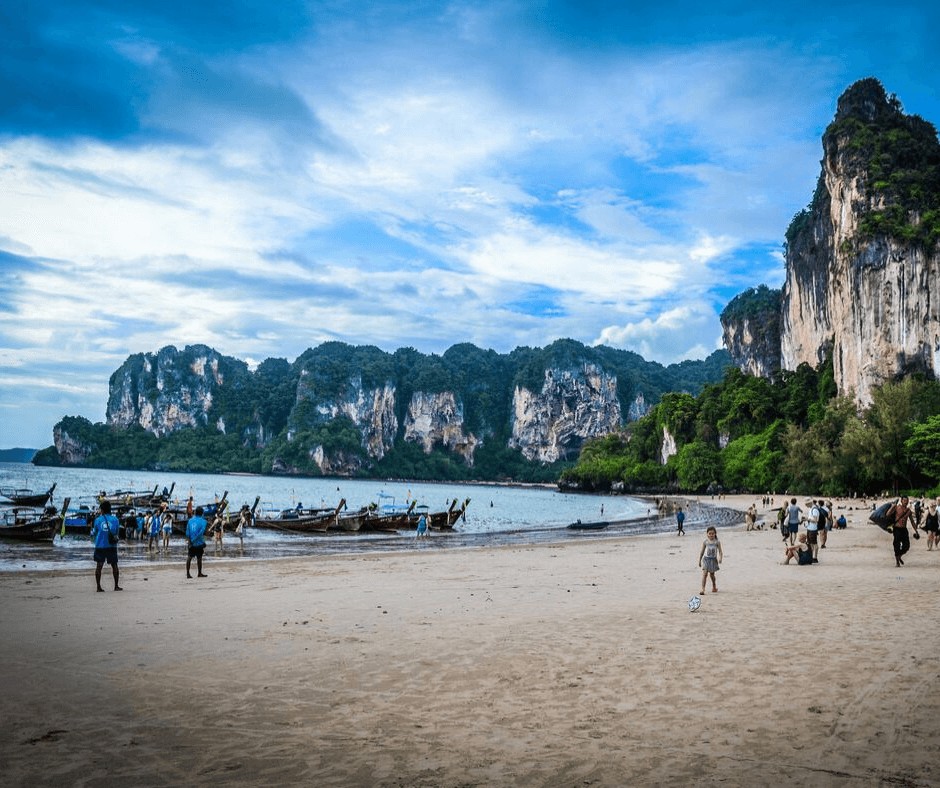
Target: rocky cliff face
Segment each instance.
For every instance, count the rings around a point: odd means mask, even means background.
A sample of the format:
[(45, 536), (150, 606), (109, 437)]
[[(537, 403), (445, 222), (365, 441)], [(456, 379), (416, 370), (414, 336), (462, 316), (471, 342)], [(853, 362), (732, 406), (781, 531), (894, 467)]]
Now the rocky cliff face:
[(918, 117), (903, 115), (896, 99), (889, 99), (877, 80), (865, 80), (852, 86), (839, 100), (836, 116), (823, 138), (824, 156), (819, 184), (808, 214), (798, 219), (788, 240), (786, 284), (783, 291), (781, 361), (784, 368), (794, 369), (803, 361), (815, 366), (832, 350), (835, 379), (841, 393), (854, 392), (861, 404), (869, 403), (871, 388), (918, 370), (936, 376), (940, 367), (940, 248), (924, 222), (929, 204), (940, 196), (937, 179), (940, 150), (934, 128)]
[[(147, 353), (133, 356), (111, 377), (106, 415), (109, 424), (122, 427), (138, 424), (159, 437), (181, 428), (209, 425), (214, 396), (225, 381), (220, 367), (233, 363), (238, 364), (234, 359), (225, 359), (219, 353), (205, 346), (190, 346), (182, 352), (169, 345), (155, 354)], [(224, 430), (224, 419), (220, 424)]]
[[(625, 415), (631, 421), (645, 415), (664, 391), (690, 389), (720, 379), (727, 357), (722, 351), (704, 362), (689, 362), (665, 368), (625, 351), (589, 348), (570, 340), (560, 340), (546, 349), (521, 349), (504, 356), (467, 345), (454, 346), (442, 356), (426, 356), (407, 348), (390, 355), (375, 348), (326, 343), (291, 362), (269, 358), (251, 372), (244, 363), (199, 345), (131, 356), (111, 377), (107, 416), (109, 426), (127, 427), (137, 425), (158, 436), (193, 428), (214, 428), (265, 457), (262, 469), (288, 473), (352, 474), (366, 471), (390, 455), (400, 441), (419, 445), (427, 455), (440, 450), (458, 455), (466, 466), (474, 467), (480, 446), (498, 439), (504, 448), (519, 449), (531, 462), (546, 463), (576, 456), (585, 440), (620, 428)], [(81, 457), (81, 448), (68, 443), (64, 433), (57, 441), (63, 461)]]
[(824, 156), (816, 190), (809, 207), (796, 215), (786, 234), (786, 280), (780, 298), (778, 334), (775, 309), (756, 314), (722, 315), (725, 344), (739, 368), (755, 374), (773, 378), (776, 369), (795, 370), (802, 362), (816, 367), (832, 352), (835, 381), (841, 394), (854, 396), (862, 404), (870, 403), (872, 388), (917, 371), (936, 377), (940, 371), (940, 149), (935, 128), (919, 117), (904, 115), (896, 98), (887, 96), (880, 82), (867, 78), (851, 86), (839, 99), (836, 115), (823, 137)]
[(94, 447), (70, 435), (61, 423), (55, 426), (53, 431), (54, 445), (62, 463), (68, 465), (81, 465), (91, 454)]
[(421, 444), (424, 452), (430, 454), (436, 444), (460, 455), (468, 466), (472, 467), (474, 462), (474, 452), (481, 442), (472, 433), (466, 434), (465, 429), (463, 404), (457, 400), (453, 392), (448, 391), (435, 394), (429, 394), (422, 392), (414, 392), (409, 406), (405, 426), (404, 440)]
[[(350, 378), (337, 397), (319, 401), (307, 383), (304, 369), (297, 389), (297, 403), (310, 400), (321, 421), (328, 422), (343, 416), (352, 422), (361, 437), (361, 445), (368, 457), (374, 460), (381, 460), (392, 446), (398, 431), (399, 423), (396, 414), (396, 388), (390, 380), (380, 387), (369, 388), (364, 386), (361, 374)], [(325, 454), (322, 445), (314, 448), (318, 458), (317, 463), (325, 473), (334, 471), (334, 461)]]
[(609, 433), (621, 424), (621, 411), (617, 393), (617, 380), (593, 364), (584, 364), (573, 370), (549, 369), (545, 371), (544, 383), (540, 392), (536, 393), (524, 387), (516, 387), (513, 398), (512, 431), (509, 447), (520, 449), (527, 460), (549, 463), (568, 457), (576, 457), (585, 440)]
[(737, 295), (721, 314), (724, 346), (728, 349), (733, 363), (748, 374), (773, 379), (781, 368), (781, 292), (762, 286)]

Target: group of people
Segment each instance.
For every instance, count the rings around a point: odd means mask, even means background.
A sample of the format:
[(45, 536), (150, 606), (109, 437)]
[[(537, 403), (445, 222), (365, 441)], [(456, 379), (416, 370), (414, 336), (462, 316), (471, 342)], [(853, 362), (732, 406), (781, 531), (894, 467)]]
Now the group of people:
[[(96, 564), (96, 591), (103, 592), (101, 577), (105, 562), (111, 566), (114, 582), (114, 590), (120, 591), (117, 543), (120, 535), (120, 523), (112, 511), (110, 501), (101, 501), (99, 513), (91, 528), (91, 536), (94, 546), (93, 558)], [(197, 506), (188, 518), (186, 528), (187, 550), (186, 577), (192, 579), (191, 570), (192, 560), (197, 560), (197, 577), (206, 577), (202, 565), (207, 536), (212, 536), (217, 544), (221, 546), (224, 532), (224, 519), (220, 516), (215, 516), (211, 524), (206, 520), (203, 507)], [(168, 547), (172, 526), (172, 515), (165, 506), (152, 511), (145, 517), (133, 516), (134, 523), (129, 520), (125, 523), (125, 537), (142, 539), (145, 531), (149, 534), (149, 548), (154, 549), (161, 534), (164, 548)], [(240, 539), (244, 538), (245, 531), (250, 524), (252, 515), (248, 507), (244, 505), (239, 513), (239, 519), (235, 533)]]
[[(838, 521), (834, 521), (831, 502), (827, 507), (823, 500), (807, 499), (804, 504), (806, 508), (805, 512), (797, 503), (795, 496), (789, 504), (781, 508), (778, 515), (778, 523), (784, 544), (785, 552), (783, 563), (787, 564), (795, 558), (798, 564), (804, 565), (818, 563), (819, 550), (826, 547), (829, 532), (835, 527), (840, 528), (846, 527), (844, 515), (840, 517)], [(806, 528), (801, 532), (801, 525)]]

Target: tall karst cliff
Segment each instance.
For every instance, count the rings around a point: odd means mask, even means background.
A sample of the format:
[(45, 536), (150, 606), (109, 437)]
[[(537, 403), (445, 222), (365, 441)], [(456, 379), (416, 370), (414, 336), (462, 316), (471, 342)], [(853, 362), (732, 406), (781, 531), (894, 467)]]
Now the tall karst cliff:
[[(888, 96), (878, 79), (868, 78), (851, 85), (839, 99), (835, 117), (823, 136), (822, 168), (810, 206), (797, 214), (786, 233), (786, 280), (781, 294), (779, 351), (781, 368), (792, 370), (804, 362), (816, 367), (832, 351), (835, 380), (841, 394), (853, 394), (863, 404), (870, 402), (873, 387), (919, 370), (934, 377), (940, 369), (940, 148), (935, 127), (921, 118), (903, 113), (899, 100)], [(745, 342), (732, 351), (739, 366), (756, 371), (762, 366), (754, 359), (768, 356), (766, 334), (757, 342)], [(725, 333), (728, 346), (741, 322), (734, 318)]]
[[(373, 347), (330, 342), (305, 352), (294, 363), (270, 358), (252, 371), (243, 363), (200, 345), (133, 355), (111, 376), (106, 422), (113, 427), (140, 427), (158, 437), (196, 428), (237, 436), (240, 445), (267, 455), (265, 470), (307, 473), (312, 466), (328, 474), (363, 474), (404, 445), (417, 446), (426, 454), (439, 450), (473, 469), (479, 450), (488, 445), (519, 452), (529, 462), (548, 463), (575, 456), (586, 439), (618, 429), (625, 415), (637, 417), (669, 390), (699, 391), (704, 384), (719, 380), (729, 359), (723, 350), (706, 360), (664, 367), (627, 351), (588, 347), (570, 340), (561, 340), (544, 349), (518, 348), (506, 356), (465, 344), (452, 347), (441, 356), (422, 354), (408, 347), (390, 354)], [(93, 447), (80, 444), (73, 433), (89, 432), (78, 419), (66, 419), (57, 427), (56, 446), (63, 463), (90, 456)]]

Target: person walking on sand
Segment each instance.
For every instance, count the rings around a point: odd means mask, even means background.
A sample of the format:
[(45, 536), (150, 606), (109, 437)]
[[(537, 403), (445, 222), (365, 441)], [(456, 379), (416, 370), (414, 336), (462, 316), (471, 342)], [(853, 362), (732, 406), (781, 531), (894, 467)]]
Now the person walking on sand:
[(153, 550), (157, 548), (159, 544), (161, 524), (161, 518), (158, 509), (153, 509), (148, 518), (148, 549)]
[(428, 530), (428, 524), (426, 515), (422, 513), (419, 519), (417, 526), (416, 534), (416, 538), (422, 538), (427, 536)]
[(166, 504), (164, 504), (162, 508), (161, 523), (162, 521), (162, 546), (164, 550), (169, 549), (169, 543), (172, 530), (173, 516), (167, 509)]
[(709, 526), (706, 531), (706, 540), (702, 543), (698, 564), (703, 569), (701, 593), (705, 593), (706, 580), (710, 575), (712, 586), (712, 591), (717, 592), (715, 573), (719, 570), (723, 555), (721, 544), (717, 537), (717, 532), (715, 526)]
[(678, 535), (685, 535), (684, 526), (685, 514), (683, 511), (682, 507), (679, 507), (676, 514), (677, 526), (678, 529), (677, 532)]
[(93, 556), (96, 563), (95, 577), (96, 581), (96, 589), (99, 593), (104, 591), (101, 585), (102, 566), (106, 562), (111, 565), (114, 582), (114, 591), (124, 590), (119, 586), (119, 573), (117, 547), (120, 526), (117, 518), (112, 515), (110, 501), (104, 499), (100, 506), (100, 513), (93, 523), (91, 534), (95, 546)]
[(205, 535), (208, 524), (203, 516), (204, 508), (200, 506), (195, 509), (195, 514), (187, 523), (186, 533), (189, 544), (186, 568), (186, 575), (188, 579), (192, 579), (191, 568), (192, 559), (195, 557), (197, 561), (197, 569), (198, 577), (206, 577), (202, 570), (202, 563), (205, 546)]
[(902, 498), (888, 510), (887, 515), (893, 522), (893, 545), (897, 568), (904, 565), (903, 556), (910, 550), (910, 536), (907, 529), (907, 523), (910, 522), (914, 528), (915, 538), (919, 538), (916, 524), (911, 510), (908, 505), (909, 500), (907, 496), (902, 496)]
[(940, 517), (938, 517), (938, 511), (937, 500), (932, 500), (927, 507), (924, 529), (927, 533), (927, 546), (928, 550), (932, 550), (935, 545), (940, 549)]

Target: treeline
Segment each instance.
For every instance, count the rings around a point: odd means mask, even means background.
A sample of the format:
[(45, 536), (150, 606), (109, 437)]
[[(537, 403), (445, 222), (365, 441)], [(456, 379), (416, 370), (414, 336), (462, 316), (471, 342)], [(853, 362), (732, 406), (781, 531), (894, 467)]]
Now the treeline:
[[(617, 433), (587, 442), (575, 467), (561, 473), (561, 483), (597, 491), (622, 486), (625, 491), (670, 490), (695, 493), (718, 489), (759, 493), (798, 490), (830, 495), (869, 494), (903, 490), (936, 495), (940, 489), (940, 383), (915, 378), (889, 383), (873, 392), (873, 404), (860, 410), (852, 399), (837, 395), (830, 360), (816, 370), (804, 364), (794, 371), (783, 372), (775, 383), (730, 367), (722, 383), (706, 386), (699, 396), (668, 394), (643, 418)], [(663, 446), (670, 436), (675, 440), (675, 453), (662, 465)]]
[[(58, 425), (73, 439), (94, 448), (82, 466), (113, 469), (145, 469), (167, 471), (209, 473), (227, 472), (269, 474), (285, 466), (302, 475), (323, 476), (321, 470), (304, 447), (312, 443), (321, 445), (328, 454), (344, 451), (355, 457), (362, 453), (358, 431), (348, 419), (340, 418), (324, 423), (290, 441), (282, 434), (261, 450), (244, 445), (237, 435), (227, 435), (211, 427), (184, 429), (159, 438), (139, 426), (120, 428), (92, 422), (82, 417), (64, 417)], [(468, 467), (461, 457), (437, 447), (426, 455), (420, 445), (399, 439), (389, 453), (379, 462), (363, 468), (361, 475), (373, 478), (392, 478), (443, 481), (508, 480), (525, 483), (553, 483), (562, 470), (573, 465), (571, 461), (545, 465), (527, 461), (520, 452), (491, 441), (476, 449), (474, 467)], [(39, 451), (33, 459), (34, 464), (58, 466), (61, 460), (55, 446)]]

